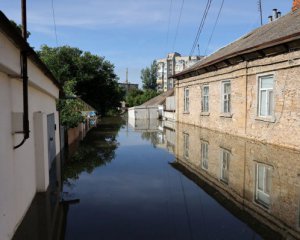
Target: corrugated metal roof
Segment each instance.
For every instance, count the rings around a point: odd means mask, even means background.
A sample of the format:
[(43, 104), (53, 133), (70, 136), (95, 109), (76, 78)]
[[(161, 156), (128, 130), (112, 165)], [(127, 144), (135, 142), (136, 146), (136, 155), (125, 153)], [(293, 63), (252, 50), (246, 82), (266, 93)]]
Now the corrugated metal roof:
[(244, 36), (224, 47), (207, 57), (201, 60), (197, 63), (191, 67), (171, 77), (175, 78), (183, 75), (220, 62), (234, 57), (253, 52), (281, 44), (300, 39), (300, 10), (296, 10), (298, 11), (288, 13), (278, 19), (271, 22), (256, 29)]

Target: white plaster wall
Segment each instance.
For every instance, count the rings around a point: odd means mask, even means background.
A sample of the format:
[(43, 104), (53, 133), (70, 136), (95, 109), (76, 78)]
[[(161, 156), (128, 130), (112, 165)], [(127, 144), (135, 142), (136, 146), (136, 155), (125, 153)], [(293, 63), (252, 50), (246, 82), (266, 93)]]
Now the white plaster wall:
[(30, 61), (28, 62), (29, 74), (29, 111), (30, 137), (20, 149), (13, 150), (13, 146), (19, 144), (23, 138), (22, 134), (16, 135), (12, 135), (12, 112), (23, 112), (23, 102), (22, 83), (21, 79), (12, 79), (7, 74), (19, 74), (20, 70), (20, 61), (19, 50), (8, 40), (0, 32), (0, 48), (1, 52), (0, 57), (0, 193), (0, 239), (3, 240), (11, 239), (17, 227), (26, 213), (37, 190), (37, 180), (36, 173), (40, 170), (36, 168), (35, 149), (35, 131), (33, 121), (33, 113), (40, 111), (45, 115), (55, 113), (55, 122), (57, 126), (56, 135), (56, 150), (58, 155), (59, 149), (59, 129), (58, 114), (56, 110), (56, 100), (59, 95), (59, 90), (50, 79), (49, 80), (41, 70)]

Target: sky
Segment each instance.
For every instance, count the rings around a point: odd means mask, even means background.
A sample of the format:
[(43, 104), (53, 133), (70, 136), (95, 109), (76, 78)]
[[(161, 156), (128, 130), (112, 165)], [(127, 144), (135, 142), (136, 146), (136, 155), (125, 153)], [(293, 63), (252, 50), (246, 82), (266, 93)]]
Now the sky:
[[(38, 50), (44, 44), (53, 47), (67, 45), (79, 48), (84, 51), (88, 51), (96, 55), (103, 56), (115, 66), (115, 72), (120, 78), (119, 82), (124, 82), (126, 77), (126, 68), (128, 68), (129, 76), (129, 82), (136, 83), (141, 87), (140, 70), (150, 66), (153, 60), (166, 57), (167, 53), (176, 51), (185, 57), (190, 54), (206, 4), (207, 0), (27, 0), (28, 31), (32, 33), (28, 40), (31, 46)], [(209, 45), (209, 41), (221, 4), (223, 0), (213, 0), (198, 42), (199, 46), (195, 51), (194, 55), (210, 54), (256, 28), (260, 26), (260, 17), (258, 9), (258, 0), (243, 1), (233, 0), (225, 0), (218, 22)], [(291, 10), (293, 0), (262, 0), (263, 23), (268, 24), (268, 16), (272, 14), (272, 9), (277, 8), (284, 15)], [(0, 0), (0, 10), (9, 18), (20, 24), (21, 20), (21, 0)], [(181, 6), (182, 10), (180, 15)]]

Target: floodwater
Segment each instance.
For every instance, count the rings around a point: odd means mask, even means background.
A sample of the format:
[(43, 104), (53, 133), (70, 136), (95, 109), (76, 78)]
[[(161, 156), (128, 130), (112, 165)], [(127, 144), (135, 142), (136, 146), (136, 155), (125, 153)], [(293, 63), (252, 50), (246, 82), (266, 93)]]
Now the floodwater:
[[(300, 216), (299, 212), (300, 202), (300, 153), (295, 151), (255, 142), (187, 125), (153, 121), (125, 121), (124, 119), (112, 118), (102, 120), (98, 128), (92, 130), (71, 160), (65, 164), (62, 178), (63, 184), (61, 191), (60, 203), (51, 208), (48, 218), (47, 236), (35, 234), (37, 238), (32, 237), (27, 239), (62, 239), (71, 240), (82, 239), (91, 240), (95, 239), (112, 240), (181, 240), (216, 239), (300, 239)], [(44, 234), (47, 227), (43, 227)]]

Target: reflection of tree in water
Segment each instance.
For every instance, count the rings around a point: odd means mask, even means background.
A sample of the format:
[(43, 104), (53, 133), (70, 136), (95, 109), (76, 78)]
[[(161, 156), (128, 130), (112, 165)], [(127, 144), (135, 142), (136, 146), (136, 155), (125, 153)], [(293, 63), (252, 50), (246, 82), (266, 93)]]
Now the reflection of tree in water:
[(141, 135), (142, 139), (145, 139), (151, 142), (154, 148), (156, 148), (157, 144), (161, 143), (160, 142), (160, 138), (159, 136), (160, 132), (143, 132)]
[(124, 123), (121, 118), (104, 118), (100, 123), (97, 128), (92, 129), (87, 135), (85, 139), (83, 140), (75, 153), (66, 163), (63, 170), (63, 179), (65, 183), (68, 183), (68, 180), (73, 179), (78, 179), (80, 173), (85, 172), (91, 173), (95, 168), (106, 164), (112, 161), (115, 157), (115, 150), (118, 148), (119, 144), (116, 140), (118, 132)]

